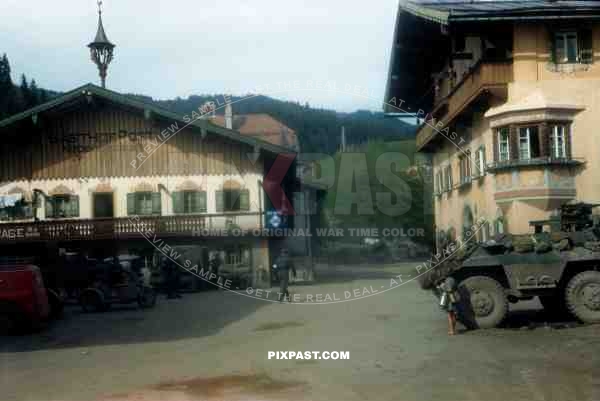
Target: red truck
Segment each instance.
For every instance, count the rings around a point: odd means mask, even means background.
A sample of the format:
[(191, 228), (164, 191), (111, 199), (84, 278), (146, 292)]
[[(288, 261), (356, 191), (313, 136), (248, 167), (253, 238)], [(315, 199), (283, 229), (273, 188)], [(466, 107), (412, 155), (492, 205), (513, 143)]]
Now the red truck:
[(16, 262), (12, 264), (0, 265), (0, 333), (5, 334), (23, 330), (40, 329), (48, 319), (51, 312), (48, 293), (44, 285), (43, 279), (39, 268), (32, 264)]

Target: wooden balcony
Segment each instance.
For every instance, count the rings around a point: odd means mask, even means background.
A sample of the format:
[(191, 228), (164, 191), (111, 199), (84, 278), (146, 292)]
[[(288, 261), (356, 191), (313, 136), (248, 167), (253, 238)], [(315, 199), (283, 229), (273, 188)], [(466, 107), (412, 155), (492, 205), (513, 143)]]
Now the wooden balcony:
[[(449, 80), (444, 80), (439, 91), (446, 96), (437, 96), (433, 110), (431, 114), (438, 124), (441, 120), (444, 124), (442, 128), (436, 128), (432, 122), (428, 125), (426, 121), (418, 130), (416, 139), (417, 149), (421, 150), (447, 126), (453, 122), (470, 105), (483, 95), (490, 94), (506, 98), (507, 88), (509, 82), (513, 81), (513, 68), (512, 60), (502, 61), (481, 61), (475, 65), (467, 75), (453, 87), (449, 88)], [(462, 134), (457, 132), (460, 137)]]
[(189, 237), (213, 237), (255, 235), (254, 230), (263, 230), (264, 212), (236, 212), (229, 214), (157, 216), (134, 216), (118, 218), (96, 219), (76, 219), (0, 224), (0, 243), (10, 243), (26, 241), (69, 241), (92, 240), (116, 240), (140, 238), (150, 236), (158, 238)]

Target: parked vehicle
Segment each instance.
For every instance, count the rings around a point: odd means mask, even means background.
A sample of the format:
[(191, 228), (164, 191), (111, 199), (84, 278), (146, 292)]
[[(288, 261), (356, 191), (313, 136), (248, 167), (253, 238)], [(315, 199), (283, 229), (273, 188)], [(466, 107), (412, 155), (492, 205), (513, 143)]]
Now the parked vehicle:
[(153, 307), (156, 302), (156, 291), (146, 282), (144, 274), (140, 265), (140, 257), (128, 255), (118, 256), (116, 260), (112, 258), (106, 259), (103, 263), (99, 263), (91, 273), (93, 278), (90, 285), (82, 291), (80, 298), (80, 302), (83, 309), (88, 312), (95, 311), (105, 311), (114, 303), (127, 304), (137, 302), (140, 308), (146, 308)]
[(463, 248), (427, 272), (421, 279), (422, 288), (436, 291), (436, 286), (448, 277), (453, 277), (458, 284), (457, 289), (461, 296), (461, 303), (458, 307), (458, 319), (469, 328), (490, 328), (499, 325), (508, 313), (508, 304), (539, 297), (544, 308), (552, 313), (568, 313), (585, 323), (600, 323), (600, 225), (593, 220), (592, 209), (595, 205), (581, 203), (564, 205), (559, 215), (550, 220), (530, 222), (537, 233), (530, 235), (504, 236), (482, 244), (467, 242)]
[(42, 328), (51, 314), (51, 308), (40, 270), (37, 266), (17, 261), (0, 265), (0, 330), (3, 334), (15, 332), (19, 330), (36, 329)]
[[(173, 255), (178, 255), (176, 259), (177, 263), (185, 264), (185, 261), (189, 261), (189, 267), (198, 266), (198, 270), (203, 269), (207, 270), (210, 269), (209, 258), (209, 252), (206, 247), (194, 245), (177, 245), (172, 247), (172, 251)], [(187, 272), (182, 268), (178, 266), (178, 282), (180, 290), (196, 291), (211, 288), (211, 285), (197, 275)], [(163, 268), (166, 257), (162, 252), (156, 251), (154, 255), (154, 260), (151, 279), (154, 287), (165, 290), (167, 281), (167, 272), (163, 271)]]

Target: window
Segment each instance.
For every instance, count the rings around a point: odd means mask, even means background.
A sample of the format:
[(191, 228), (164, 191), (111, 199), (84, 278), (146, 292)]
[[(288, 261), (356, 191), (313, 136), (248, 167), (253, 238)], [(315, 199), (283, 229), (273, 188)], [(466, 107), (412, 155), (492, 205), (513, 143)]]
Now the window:
[(173, 212), (176, 214), (185, 214), (206, 212), (207, 210), (206, 191), (181, 191), (179, 192), (173, 192), (172, 196), (173, 202)]
[[(3, 202), (0, 203), (4, 204), (0, 208), (0, 221), (10, 221), (15, 220), (28, 219), (33, 217), (33, 208), (31, 203), (26, 203), (22, 198), (17, 201), (11, 201), (7, 204)], [(6, 197), (11, 197), (15, 195), (9, 195)]]
[(528, 127), (519, 128), (519, 160), (528, 160), (540, 157), (540, 145), (538, 133), (538, 128), (535, 126)]
[(453, 184), (452, 169), (450, 165), (445, 168), (445, 191), (451, 191), (453, 187)]
[(436, 194), (441, 194), (444, 190), (443, 173), (441, 169), (437, 172), (436, 177)]
[(509, 132), (509, 128), (501, 128), (498, 132), (498, 151), (499, 149), (498, 155), (499, 159), (498, 161), (502, 162), (510, 160), (510, 149)]
[(138, 215), (142, 216), (157, 215), (161, 215), (161, 196), (160, 192), (135, 192), (127, 195), (127, 209), (128, 215)]
[(248, 190), (236, 189), (225, 189), (227, 190), (216, 191), (216, 208), (217, 212), (247, 211), (250, 209), (249, 192)]
[(485, 174), (486, 165), (485, 148), (486, 147), (482, 146), (475, 153), (475, 165), (474, 169), (473, 176), (478, 177), (484, 176)]
[(567, 132), (567, 127), (564, 125), (554, 125), (552, 128), (552, 135), (550, 140), (551, 152), (551, 158), (566, 158), (567, 156), (566, 148)]
[(79, 217), (79, 197), (74, 195), (57, 195), (46, 198), (45, 211), (46, 218), (62, 218)]
[(471, 152), (467, 150), (466, 154), (460, 157), (460, 175), (461, 179), (460, 180), (461, 184), (471, 183)]
[(559, 32), (555, 34), (555, 59), (557, 63), (575, 63), (579, 62), (578, 39), (577, 32)]

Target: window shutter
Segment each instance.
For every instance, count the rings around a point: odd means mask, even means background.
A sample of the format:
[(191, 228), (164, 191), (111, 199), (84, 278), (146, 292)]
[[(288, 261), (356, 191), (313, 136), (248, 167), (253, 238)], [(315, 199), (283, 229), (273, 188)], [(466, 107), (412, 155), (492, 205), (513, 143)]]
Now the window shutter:
[(555, 157), (551, 150), (552, 148), (551, 144), (552, 132), (553, 126), (545, 122), (540, 124), (539, 130), (540, 152), (541, 157)]
[(519, 160), (519, 142), (518, 137), (519, 133), (517, 127), (515, 126), (510, 126), (509, 133), (509, 145), (510, 147), (509, 151), (510, 155), (509, 156), (510, 160)]
[(247, 190), (241, 190), (240, 192), (240, 196), (239, 200), (240, 204), (240, 210), (247, 211), (251, 210), (250, 209), (250, 199), (249, 190), (245, 189)]
[[(172, 196), (173, 208), (173, 213), (178, 214), (184, 213), (185, 212), (184, 203), (184, 192), (173, 192)], [(154, 205), (154, 199), (153, 201), (153, 207)]]
[(194, 192), (195, 202), (194, 201), (195, 208), (194, 212), (198, 213), (202, 212), (206, 212), (207, 208), (207, 204), (206, 193), (205, 191)]
[(578, 32), (579, 62), (585, 64), (593, 64), (593, 38), (591, 29), (583, 29)]
[(135, 199), (135, 193), (128, 193), (127, 196), (127, 213), (130, 217), (131, 216), (136, 214)]
[(155, 215), (161, 215), (161, 193), (159, 192), (153, 192), (151, 196), (152, 202), (152, 214)]
[(565, 149), (566, 153), (565, 155), (567, 159), (571, 159), (572, 157), (572, 138), (571, 125), (565, 125)]
[(69, 212), (68, 216), (71, 217), (79, 217), (79, 196), (75, 195), (71, 195), (69, 199)]
[(216, 199), (216, 211), (219, 212), (223, 212), (224, 210), (224, 191), (216, 191), (215, 195)]
[(45, 214), (46, 218), (51, 218), (55, 217), (54, 214), (54, 208), (53, 199), (51, 198), (46, 198), (45, 201)]

